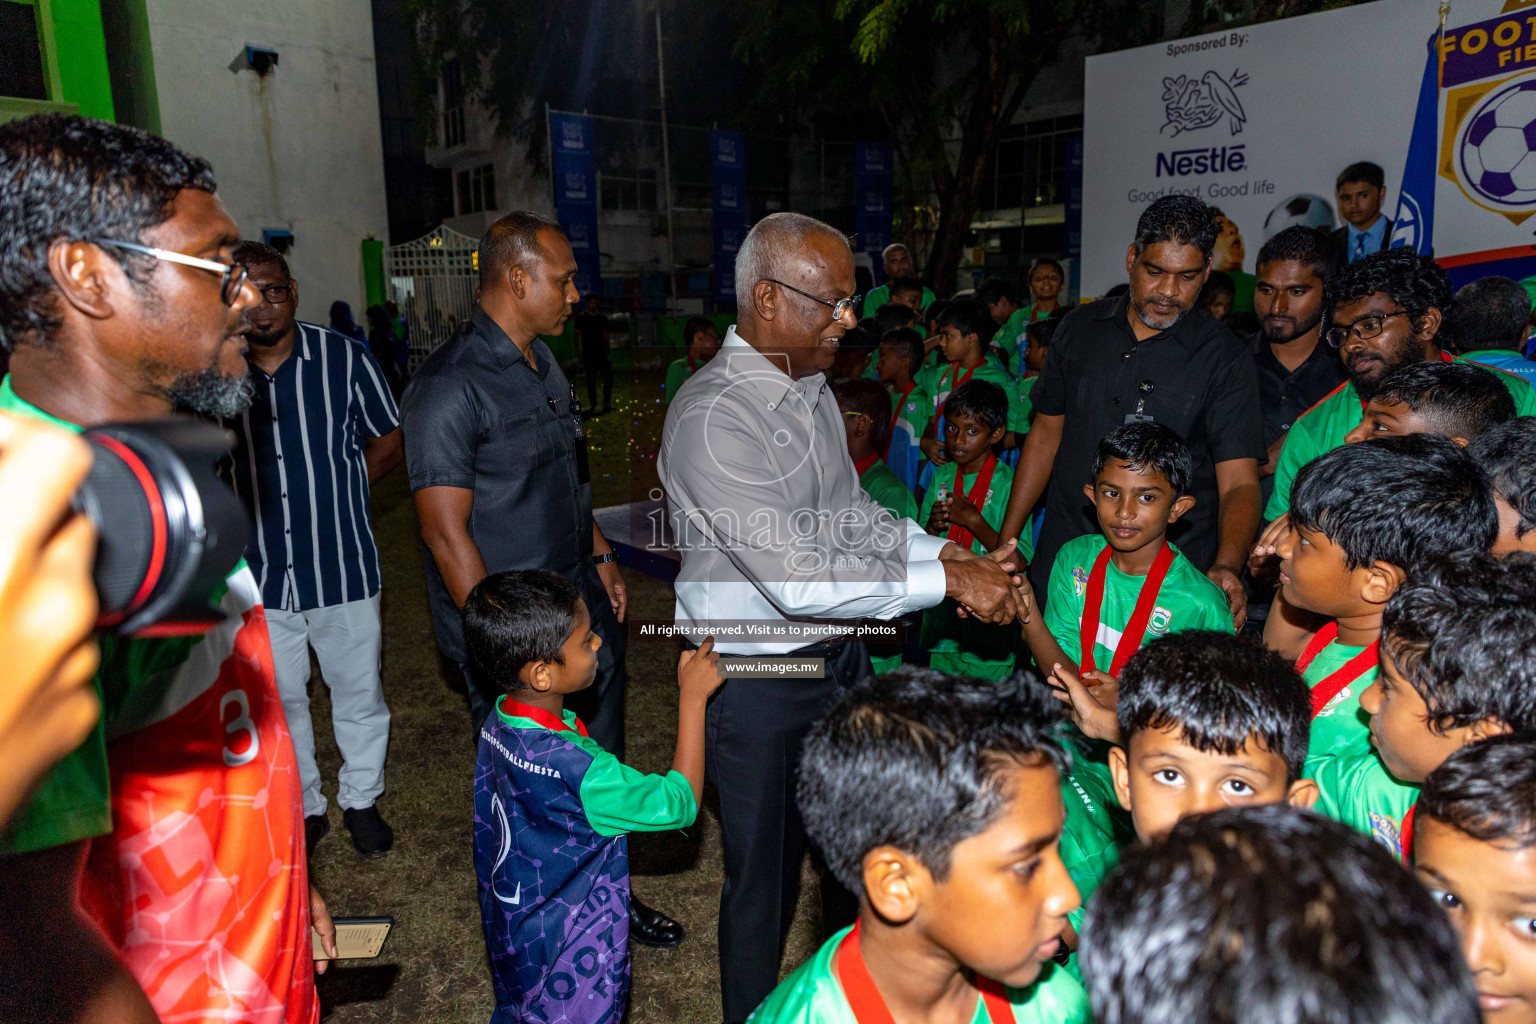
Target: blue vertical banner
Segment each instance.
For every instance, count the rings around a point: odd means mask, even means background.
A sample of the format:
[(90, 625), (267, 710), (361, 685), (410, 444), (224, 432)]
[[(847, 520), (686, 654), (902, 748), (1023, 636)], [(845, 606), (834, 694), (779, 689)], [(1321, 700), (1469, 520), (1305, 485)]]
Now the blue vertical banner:
[(892, 242), (894, 208), (893, 191), (894, 163), (892, 145), (881, 143), (857, 143), (855, 157), (855, 233), (857, 250), (871, 254), (874, 268), (874, 278), (877, 285), (885, 283), (881, 251)]
[(549, 112), (549, 125), (553, 183), (557, 218), (571, 245), (577, 263), (576, 288), (584, 295), (601, 293), (601, 260), (598, 241), (597, 214), (597, 180), (592, 119), (586, 115)]
[(735, 301), (734, 262), (746, 233), (747, 219), (744, 138), (741, 132), (715, 130), (711, 132), (713, 195), (714, 278), (714, 299), (717, 307), (733, 305)]
[(1066, 282), (1068, 289), (1066, 298), (1070, 299), (1080, 294), (1083, 194), (1083, 138), (1080, 134), (1067, 139), (1065, 145), (1066, 193), (1065, 214), (1065, 251), (1071, 260), (1070, 280)]
[(1439, 151), (1439, 32), (1429, 36), (1427, 58), (1416, 107), (1398, 205), (1392, 223), (1391, 248), (1403, 247), (1411, 248), (1426, 256), (1433, 253), (1433, 227), (1437, 166)]

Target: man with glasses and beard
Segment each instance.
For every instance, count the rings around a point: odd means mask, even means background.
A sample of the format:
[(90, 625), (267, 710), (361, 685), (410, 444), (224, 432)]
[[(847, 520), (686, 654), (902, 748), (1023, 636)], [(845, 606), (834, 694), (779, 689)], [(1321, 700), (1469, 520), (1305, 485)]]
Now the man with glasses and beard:
[(1042, 492), (1046, 495), (1046, 517), (1029, 571), (1036, 596), (1044, 596), (1055, 555), (1065, 541), (1100, 530), (1093, 506), (1083, 495), (1100, 438), (1125, 423), (1158, 422), (1170, 427), (1188, 443), (1195, 460), (1190, 491), (1197, 503), (1168, 534), (1180, 551), (1224, 590), (1236, 624), (1244, 620), (1247, 603), (1239, 576), (1258, 525), (1261, 496), (1257, 465), (1263, 454), (1257, 383), (1252, 360), (1228, 330), (1195, 304), (1210, 270), (1218, 229), (1212, 208), (1190, 196), (1170, 196), (1155, 201), (1144, 210), (1126, 255), (1129, 292), (1078, 308), (1061, 321), (1032, 399), (1037, 413), (1016, 470), (1001, 536), (1017, 539)]
[(331, 695), (333, 731), (342, 757), (337, 801), (357, 852), (370, 859), (388, 854), (394, 835), (375, 805), (383, 790), (390, 717), (381, 686), (380, 564), (369, 517), (369, 487), (402, 461), (404, 454), (398, 413), (383, 372), (364, 343), (323, 326), (296, 320), (299, 290), (281, 253), (259, 242), (246, 241), (232, 254), (262, 298), (247, 313), (252, 404), (242, 415), (222, 421), (236, 436), (235, 450), (221, 469), (250, 511), (254, 526), (245, 557), (261, 588), (271, 639), (275, 672), (299, 764), (308, 852), (330, 828), (315, 755), (308, 691), (311, 645)]
[[(90, 738), (49, 773), (0, 838), (0, 1019), (34, 1021), (256, 1020), (304, 1024), (318, 1020), (310, 923), (334, 936), (330, 919), (308, 885), (297, 768), (273, 674), (260, 592), (243, 562), (227, 579), (220, 623), (201, 636), (148, 639), (102, 636), (96, 684), (104, 715)], [(249, 401), (244, 316), (259, 297), (231, 256), (240, 233), (217, 196), (209, 164), (148, 133), (84, 118), (49, 114), (0, 125), (0, 334), (11, 354), (10, 374), (0, 386), (0, 410), (48, 421), (74, 431), (107, 422), (166, 416), (178, 407), (212, 416), (235, 417)]]
[[(1292, 483), (1298, 470), (1317, 456), (1344, 444), (1346, 435), (1362, 422), (1364, 407), (1385, 375), (1403, 366), (1427, 360), (1468, 361), (1443, 351), (1438, 334), (1454, 300), (1448, 275), (1438, 264), (1410, 249), (1401, 248), (1370, 254), (1348, 265), (1330, 285), (1329, 320), (1325, 340), (1339, 355), (1350, 380), (1294, 421), (1286, 437), (1275, 472), (1273, 489), (1264, 514), (1271, 521), (1254, 554), (1267, 559), (1284, 525), (1279, 521), (1289, 508)], [(1536, 391), (1516, 375), (1488, 368), (1499, 375), (1513, 397), (1518, 415), (1536, 415)]]

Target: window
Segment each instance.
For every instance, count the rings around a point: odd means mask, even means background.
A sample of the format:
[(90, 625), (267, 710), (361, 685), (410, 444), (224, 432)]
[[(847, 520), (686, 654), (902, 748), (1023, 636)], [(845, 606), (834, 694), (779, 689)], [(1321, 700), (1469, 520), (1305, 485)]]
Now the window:
[(30, 3), (0, 2), (0, 40), (6, 41), (0, 48), (0, 95), (33, 100), (48, 100), (47, 82), (37, 20), (38, 9)]
[(1024, 125), (1014, 134), (998, 142), (980, 198), (980, 209), (1032, 208), (1065, 203), (1066, 185), (1066, 151), (1068, 140), (1082, 133), (1082, 116), (1069, 116), (1032, 121)]
[(442, 146), (448, 148), (463, 145), (465, 138), (465, 100), (458, 60), (449, 60), (444, 64), (442, 72)]
[(496, 209), (497, 205), (495, 193), (494, 166), (488, 163), (475, 168), (458, 172), (458, 214), (463, 215)]
[(616, 168), (599, 172), (598, 179), (600, 208), (606, 210), (653, 211), (657, 209), (657, 175), (654, 169)]

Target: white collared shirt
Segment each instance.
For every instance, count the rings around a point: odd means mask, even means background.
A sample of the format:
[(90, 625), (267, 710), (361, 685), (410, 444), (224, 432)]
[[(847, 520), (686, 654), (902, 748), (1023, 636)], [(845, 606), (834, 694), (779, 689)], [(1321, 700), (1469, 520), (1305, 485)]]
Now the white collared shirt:
[[(783, 624), (845, 621), (850, 631), (861, 618), (888, 619), (938, 604), (945, 595), (945, 573), (937, 558), (947, 540), (927, 535), (912, 519), (896, 520), (864, 492), (847, 449), (842, 417), (822, 374), (797, 380), (740, 338), (731, 327), (718, 354), (681, 387), (667, 413), (657, 464), (682, 561), (675, 587), (678, 624), (707, 627), (717, 635), (716, 649), (729, 654), (782, 654), (825, 638), (826, 630), (795, 643), (784, 637)], [(761, 640), (727, 628), (740, 623), (773, 624), (776, 640)]]

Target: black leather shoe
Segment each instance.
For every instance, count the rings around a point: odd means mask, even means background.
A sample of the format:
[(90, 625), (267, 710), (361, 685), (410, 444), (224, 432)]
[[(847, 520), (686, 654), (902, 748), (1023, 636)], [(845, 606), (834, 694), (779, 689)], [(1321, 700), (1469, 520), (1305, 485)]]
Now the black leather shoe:
[(317, 843), (330, 831), (331, 825), (325, 813), (305, 817), (305, 829), (306, 851), (307, 858), (312, 856)]
[(631, 893), (629, 905), (630, 939), (646, 946), (658, 948), (670, 948), (678, 946), (687, 936), (682, 925), (641, 902)]
[(392, 829), (384, 820), (375, 806), (359, 809), (348, 809), (343, 812), (344, 823), (351, 835), (355, 847), (362, 856), (370, 859), (384, 856), (392, 848), (394, 836)]

